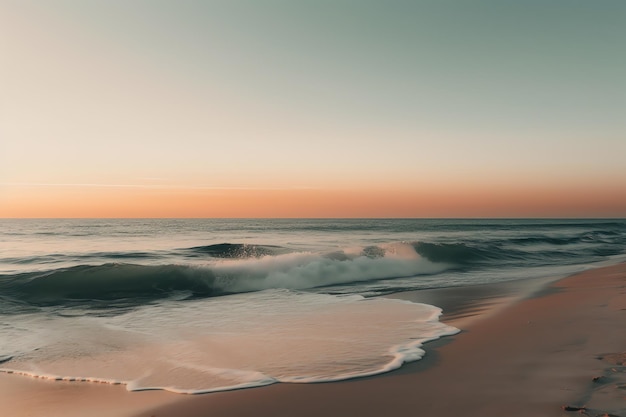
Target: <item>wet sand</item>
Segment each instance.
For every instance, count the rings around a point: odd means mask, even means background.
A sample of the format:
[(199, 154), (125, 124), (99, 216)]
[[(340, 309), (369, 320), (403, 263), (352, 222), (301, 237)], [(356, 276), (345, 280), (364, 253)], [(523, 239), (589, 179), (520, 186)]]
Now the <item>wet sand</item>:
[(610, 414), (626, 417), (626, 263), (589, 271), (548, 284), (544, 282), (525, 282), (400, 293), (393, 296), (444, 306), (443, 320), (462, 329), (461, 334), (425, 344), (426, 358), (384, 375), (341, 382), (313, 384), (278, 384), (260, 388), (193, 396), (185, 396), (162, 392), (126, 392), (123, 387), (84, 383), (42, 381), (10, 375), (0, 375), (0, 401), (7, 414), (15, 416), (179, 416), (183, 417), (202, 416), (413, 416), (417, 415), (448, 416), (556, 416), (579, 415), (577, 408), (584, 407), (587, 416)]

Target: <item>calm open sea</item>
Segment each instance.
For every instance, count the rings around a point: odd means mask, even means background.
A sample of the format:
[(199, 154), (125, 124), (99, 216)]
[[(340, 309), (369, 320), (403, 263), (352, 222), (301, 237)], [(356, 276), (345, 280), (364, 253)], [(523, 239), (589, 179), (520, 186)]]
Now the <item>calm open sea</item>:
[(264, 385), (279, 382), (313, 382), (337, 380), (385, 372), (422, 357), (422, 343), (457, 331), (439, 322), (440, 308), (376, 296), (401, 291), (565, 275), (597, 265), (626, 260), (626, 220), (322, 220), (122, 219), (26, 220), (0, 219), (0, 371), (24, 375), (125, 384), (129, 390), (163, 389), (186, 394)]

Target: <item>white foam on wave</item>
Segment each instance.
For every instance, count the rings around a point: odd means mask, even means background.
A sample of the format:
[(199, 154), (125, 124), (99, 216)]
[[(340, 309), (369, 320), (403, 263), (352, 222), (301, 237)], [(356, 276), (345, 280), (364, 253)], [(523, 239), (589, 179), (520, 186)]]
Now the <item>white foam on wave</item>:
[(209, 266), (217, 278), (215, 285), (222, 290), (232, 292), (245, 292), (276, 288), (297, 289), (304, 289), (341, 284), (438, 273), (448, 268), (446, 264), (434, 263), (420, 256), (410, 244), (396, 243), (376, 246), (384, 255), (376, 257), (362, 255), (363, 248), (354, 248), (339, 252), (347, 259), (338, 259), (314, 253), (301, 252), (244, 259), (216, 261)]
[(165, 302), (112, 317), (48, 317), (44, 323), (29, 326), (25, 320), (22, 327), (38, 334), (38, 347), (23, 346), (13, 359), (2, 364), (2, 372), (55, 380), (124, 384), (128, 390), (161, 389), (179, 393), (194, 394), (261, 386), (279, 382), (302, 383), (334, 381), (382, 373), (400, 367), (403, 363), (420, 359), (425, 352), (420, 348), (424, 342), (456, 333), (457, 330), (438, 321), (441, 310), (433, 306), (383, 298), (366, 299), (359, 296), (338, 296), (304, 293), (286, 290), (268, 290), (262, 292), (186, 302)]

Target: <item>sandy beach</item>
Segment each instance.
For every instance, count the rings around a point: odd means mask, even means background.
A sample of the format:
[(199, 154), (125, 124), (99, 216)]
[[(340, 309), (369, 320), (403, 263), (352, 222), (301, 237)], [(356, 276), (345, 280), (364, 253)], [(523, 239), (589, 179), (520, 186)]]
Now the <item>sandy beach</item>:
[(314, 384), (277, 384), (261, 388), (193, 396), (178, 395), (160, 391), (127, 392), (123, 387), (99, 384), (45, 381), (5, 374), (0, 375), (0, 400), (6, 413), (15, 416), (198, 416), (412, 416), (416, 415), (449, 416), (562, 416), (583, 414), (593, 416), (626, 414), (626, 263), (587, 271), (549, 284), (540, 282), (516, 283), (402, 293), (393, 296), (439, 305), (445, 309), (442, 320), (461, 329), (460, 334), (427, 344), (425, 358), (384, 375), (341, 382)]

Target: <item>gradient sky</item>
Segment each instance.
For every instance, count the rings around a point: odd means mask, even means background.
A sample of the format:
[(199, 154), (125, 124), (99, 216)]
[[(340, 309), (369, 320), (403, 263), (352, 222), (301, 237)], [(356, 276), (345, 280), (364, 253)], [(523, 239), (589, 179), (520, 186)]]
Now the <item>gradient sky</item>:
[(181, 0), (0, 0), (0, 217), (626, 217), (626, 2), (621, 0), (496, 0), (488, 1), (244, 0), (203, 1)]

